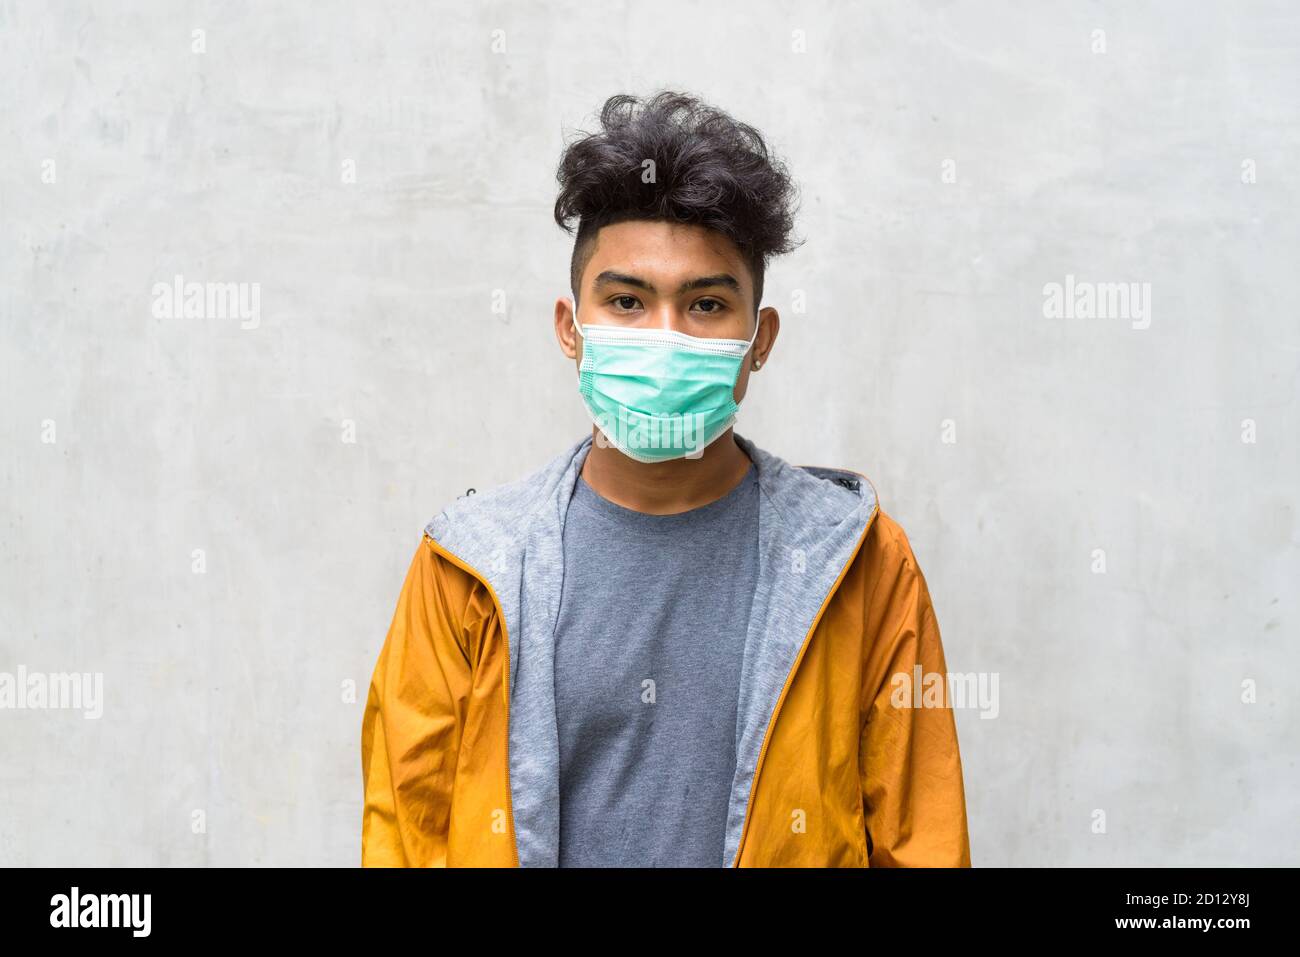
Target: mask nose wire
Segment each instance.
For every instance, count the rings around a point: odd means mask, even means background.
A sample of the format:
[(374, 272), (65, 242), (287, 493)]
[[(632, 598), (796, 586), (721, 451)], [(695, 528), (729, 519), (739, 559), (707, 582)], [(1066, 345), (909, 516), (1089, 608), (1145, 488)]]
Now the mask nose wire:
[[(747, 343), (746, 354), (753, 348), (758, 332), (761, 327), (761, 311), (762, 307), (760, 306), (756, 314), (756, 325), (755, 329)], [(578, 321), (576, 301), (571, 297), (567, 297), (571, 304), (574, 326), (580, 338), (586, 339), (582, 331), (582, 324)]]

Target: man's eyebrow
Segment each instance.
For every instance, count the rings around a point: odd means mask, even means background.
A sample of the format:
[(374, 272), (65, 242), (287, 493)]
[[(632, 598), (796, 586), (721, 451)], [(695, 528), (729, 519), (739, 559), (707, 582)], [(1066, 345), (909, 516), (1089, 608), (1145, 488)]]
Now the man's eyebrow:
[(725, 273), (711, 276), (698, 277), (682, 284), (678, 290), (678, 294), (696, 289), (721, 286), (731, 289), (738, 294), (742, 293), (741, 286), (734, 276)]
[(621, 284), (643, 289), (652, 293), (656, 291), (653, 285), (647, 281), (638, 277), (609, 270), (604, 270), (596, 277), (593, 283), (593, 288), (598, 288), (604, 285)]
[[(724, 273), (715, 275), (698, 277), (686, 281), (679, 286), (677, 292), (682, 293), (697, 289), (721, 286), (732, 290), (738, 294), (742, 293), (742, 289), (737, 279), (732, 275)], [(596, 289), (605, 285), (620, 284), (627, 285), (653, 293), (657, 291), (651, 283), (639, 277), (610, 270), (604, 270), (595, 279), (593, 285)]]

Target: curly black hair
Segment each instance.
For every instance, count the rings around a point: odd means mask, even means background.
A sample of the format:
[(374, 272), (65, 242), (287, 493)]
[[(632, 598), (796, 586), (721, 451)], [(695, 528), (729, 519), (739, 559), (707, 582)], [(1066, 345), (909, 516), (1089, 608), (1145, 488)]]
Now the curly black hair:
[[(784, 164), (771, 153), (759, 131), (690, 95), (664, 90), (644, 99), (625, 94), (611, 96), (600, 109), (600, 129), (567, 145), (555, 174), (561, 188), (553, 211), (558, 226), (569, 231), (569, 220), (576, 218), (570, 280), (575, 301), (583, 271), (593, 252), (595, 235), (602, 226), (633, 219), (662, 220), (701, 225), (727, 235), (745, 257), (754, 279), (756, 308), (761, 301), (765, 268), (771, 256), (789, 252), (802, 242), (791, 239), (798, 192)], [(654, 182), (645, 182), (646, 161), (653, 161)]]

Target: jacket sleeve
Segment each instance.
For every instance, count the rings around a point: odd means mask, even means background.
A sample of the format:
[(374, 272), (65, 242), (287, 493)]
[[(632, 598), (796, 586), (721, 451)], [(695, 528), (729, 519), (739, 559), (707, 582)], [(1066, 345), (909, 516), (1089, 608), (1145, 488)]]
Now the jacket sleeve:
[[(879, 513), (863, 547), (869, 550), (865, 621), (869, 645), (864, 670), (864, 705), (866, 712), (860, 746), (860, 771), (870, 867), (970, 867), (970, 855), (962, 771), (954, 716), (948, 691), (947, 670), (940, 634), (926, 583), (902, 529), (885, 514)], [(914, 693), (919, 665), (921, 681)]]
[(361, 743), (364, 790), (361, 848), (362, 867), (403, 866), (446, 866), (451, 799), (472, 671), (455, 611), (458, 604), (440, 572), (440, 561), (428, 536), (424, 537), (412, 561), (387, 635), (373, 673), (363, 717)]

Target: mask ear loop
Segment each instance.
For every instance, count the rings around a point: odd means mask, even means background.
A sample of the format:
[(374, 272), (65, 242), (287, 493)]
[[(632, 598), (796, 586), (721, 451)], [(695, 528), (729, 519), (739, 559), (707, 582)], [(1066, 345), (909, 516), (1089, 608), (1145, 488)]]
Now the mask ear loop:
[[(745, 351), (741, 358), (742, 368), (743, 368), (744, 357), (749, 355), (757, 338), (757, 334), (761, 325), (761, 311), (762, 307), (760, 306), (756, 313), (756, 326)], [(736, 402), (736, 413), (738, 414), (741, 408), (741, 403)], [(741, 370), (737, 369), (737, 380)]]
[(573, 322), (575, 328), (580, 338), (585, 340), (585, 336), (582, 332), (581, 327), (581, 323), (578, 321), (576, 300), (571, 297), (567, 297), (571, 303)]
[(746, 354), (753, 348), (758, 332), (761, 327), (761, 313), (762, 307), (760, 306), (756, 312), (756, 327), (748, 343)]

